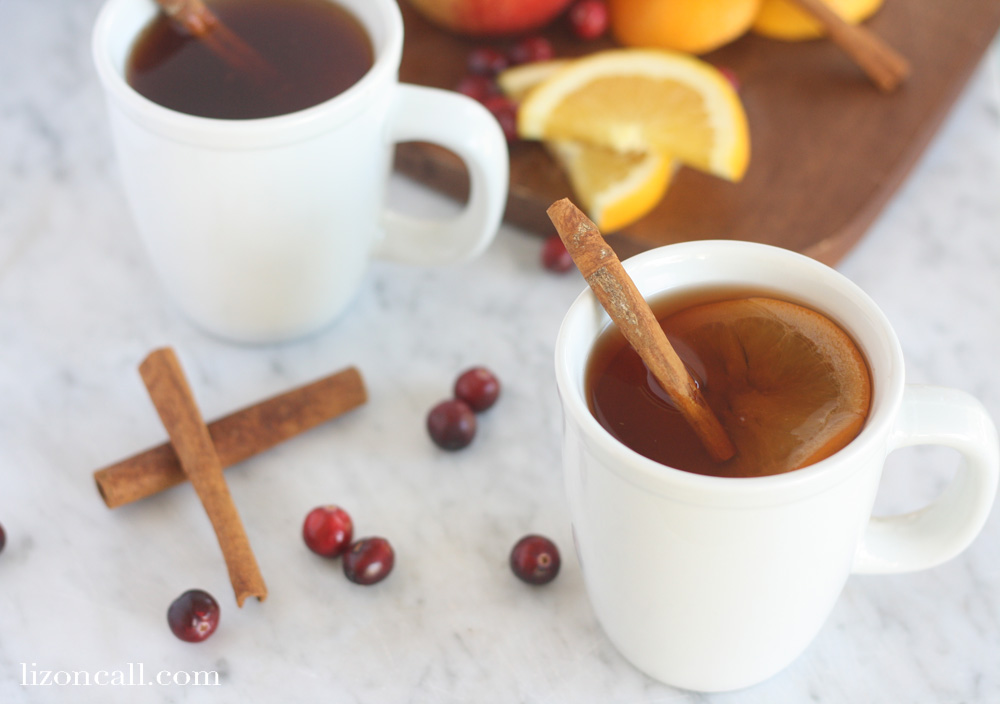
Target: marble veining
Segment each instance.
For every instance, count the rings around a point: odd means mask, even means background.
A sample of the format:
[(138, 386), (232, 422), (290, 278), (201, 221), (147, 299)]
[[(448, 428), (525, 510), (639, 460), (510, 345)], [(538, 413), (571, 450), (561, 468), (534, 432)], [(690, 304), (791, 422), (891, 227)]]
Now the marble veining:
[[(430, 270), (375, 263), (353, 307), (335, 326), (309, 339), (283, 346), (238, 347), (207, 337), (184, 320), (158, 287), (129, 219), (111, 149), (100, 91), (89, 60), (89, 34), (100, 0), (4, 0), (0, 10), (0, 182), (0, 518), (9, 538), (0, 560), (0, 701), (13, 704), (43, 702), (575, 702), (988, 704), (1000, 699), (1000, 511), (967, 553), (935, 569), (911, 575), (852, 577), (825, 628), (802, 657), (776, 678), (739, 694), (707, 695), (678, 691), (643, 676), (621, 658), (595, 623), (573, 552), (559, 464), (560, 411), (552, 373), (552, 344), (563, 313), (584, 285), (578, 274), (555, 276), (539, 269), (537, 238), (505, 227), (486, 254), (466, 266)], [(974, 393), (1000, 419), (1000, 97), (995, 56), (981, 66), (916, 169), (857, 248), (838, 265), (880, 304), (899, 332), (911, 381), (954, 386)], [(112, 512), (103, 507), (90, 477), (92, 470), (163, 440), (164, 434), (137, 374), (137, 364), (149, 350), (168, 343), (176, 348), (207, 419), (353, 363), (362, 370), (371, 392), (368, 405), (229, 471), (229, 482), (270, 590), (268, 601), (236, 608), (213, 534), (192, 490), (187, 485)], [(375, 588), (361, 589), (303, 548), (298, 530), (309, 507), (337, 502), (352, 511), (359, 535), (389, 536), (399, 555), (394, 575)], [(502, 398), (481, 420), (479, 436), (467, 451), (449, 454), (436, 449), (425, 436), (423, 418), (464, 366), (491, 365), (504, 383)], [(954, 470), (951, 454), (908, 449), (891, 458), (876, 506), (882, 514), (912, 509), (935, 497)], [(141, 663), (146, 673), (215, 670), (219, 686), (24, 686), (29, 672), (122, 670)], [(172, 638), (165, 624), (166, 607), (181, 591), (198, 586), (214, 593), (223, 605), (222, 627), (209, 641), (193, 647)], [(534, 590), (510, 577), (505, 558), (516, 539), (526, 532), (545, 532), (563, 548), (564, 571), (550, 587)], [(393, 179), (393, 202), (410, 211), (446, 212), (454, 205), (403, 179)]]

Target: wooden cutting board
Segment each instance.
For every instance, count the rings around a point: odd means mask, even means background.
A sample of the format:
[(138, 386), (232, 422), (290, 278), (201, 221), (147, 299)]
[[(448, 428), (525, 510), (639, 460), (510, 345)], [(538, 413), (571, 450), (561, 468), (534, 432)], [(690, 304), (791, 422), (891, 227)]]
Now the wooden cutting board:
[[(665, 197), (653, 212), (610, 238), (621, 256), (671, 242), (711, 238), (749, 240), (783, 246), (831, 264), (839, 260), (862, 236), (920, 156), (1000, 28), (1000, 3), (996, 0), (885, 0), (885, 6), (866, 24), (910, 60), (914, 72), (899, 91), (882, 95), (829, 40), (787, 44), (750, 34), (704, 57), (710, 63), (731, 68), (737, 75), (750, 126), (752, 146), (751, 164), (742, 182), (734, 185), (682, 167)], [(433, 27), (401, 0), (406, 34), (401, 75), (403, 81), (452, 89), (465, 73), (465, 57), (472, 48), (486, 44), (503, 48), (512, 40), (472, 40), (451, 35)], [(538, 143), (511, 144), (511, 179), (506, 221), (544, 236), (554, 232), (544, 210), (555, 200), (573, 194), (565, 178)], [(467, 196), (467, 176), (461, 162), (451, 153), (428, 144), (410, 143), (397, 149), (396, 169), (460, 200)], [(611, 42), (587, 43), (573, 39), (559, 20), (546, 33), (561, 56), (573, 56), (611, 46)]]

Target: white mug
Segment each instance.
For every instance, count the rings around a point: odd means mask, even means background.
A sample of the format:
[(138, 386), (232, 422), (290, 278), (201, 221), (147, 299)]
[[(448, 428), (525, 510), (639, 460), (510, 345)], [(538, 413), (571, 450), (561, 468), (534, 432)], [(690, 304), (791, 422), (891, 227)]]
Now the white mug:
[[(666, 246), (635, 256), (623, 264), (644, 297), (714, 284), (769, 291), (824, 313), (854, 337), (870, 365), (874, 385), (870, 414), (858, 437), (838, 453), (813, 465), (784, 474), (751, 478), (725, 478), (688, 473), (656, 463), (619, 443), (593, 418), (585, 398), (584, 375), (590, 349), (609, 319), (589, 289), (574, 302), (561, 325), (555, 352), (556, 379), (565, 416), (563, 448), (565, 480), (577, 549), (590, 602), (604, 631), (623, 655), (639, 669), (668, 684), (697, 691), (728, 691), (761, 682), (781, 670), (802, 652), (824, 624), (850, 573), (893, 573), (930, 568), (963, 551), (982, 528), (996, 494), (998, 478), (998, 433), (982, 404), (962, 391), (905, 384), (901, 347), (886, 317), (863, 291), (835, 270), (788, 250), (747, 242), (703, 241)], [(902, 516), (871, 517), (885, 457), (899, 447), (917, 444), (944, 445), (958, 450), (964, 463), (943, 495), (921, 511)]]
[[(107, 98), (114, 141), (128, 199), (151, 260), (167, 290), (196, 324), (220, 336), (243, 342), (277, 342), (313, 332), (336, 318), (353, 298), (373, 256), (421, 264), (457, 262), (480, 253), (494, 237), (506, 203), (509, 162), (506, 142), (498, 123), (481, 104), (457, 93), (398, 83), (403, 41), (403, 22), (395, 0), (336, 0), (359, 18), (374, 45), (374, 65), (356, 84), (328, 101), (297, 112), (262, 119), (222, 120), (186, 115), (153, 103), (133, 90), (124, 79), (124, 67), (134, 39), (159, 10), (152, 0), (108, 0), (95, 23), (92, 45), (94, 61)], [(432, 141), (457, 153), (469, 168), (470, 198), (459, 216), (445, 220), (413, 219), (385, 208), (385, 199), (395, 142)]]

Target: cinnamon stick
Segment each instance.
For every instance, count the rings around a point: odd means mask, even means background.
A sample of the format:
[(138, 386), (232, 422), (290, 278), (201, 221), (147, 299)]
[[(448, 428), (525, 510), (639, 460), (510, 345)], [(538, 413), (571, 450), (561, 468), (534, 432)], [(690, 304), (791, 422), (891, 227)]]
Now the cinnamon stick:
[(557, 231), (574, 261), (601, 304), (695, 432), (712, 458), (719, 462), (731, 459), (736, 450), (728, 436), (670, 343), (649, 306), (625, 271), (619, 259), (592, 221), (565, 197), (551, 205), (547, 212)]
[[(222, 468), (229, 467), (361, 405), (367, 401), (367, 393), (361, 374), (356, 368), (351, 367), (245, 408), (210, 423), (208, 429)], [(185, 482), (187, 478), (171, 443), (167, 442), (93, 472), (100, 494), (108, 507), (112, 509), (138, 500)]]
[(270, 80), (278, 77), (278, 72), (263, 56), (225, 25), (205, 4), (202, 0), (155, 0), (166, 15), (179, 24), (190, 34), (203, 43), (221, 59), (230, 66), (259, 81)]
[(847, 22), (823, 0), (792, 0), (802, 9), (821, 23), (833, 42), (857, 64), (877, 87), (884, 92), (890, 92), (896, 89), (910, 74), (910, 64), (904, 57), (873, 32), (864, 27)]
[(199, 496), (214, 529), (225, 560), (238, 605), (242, 607), (246, 597), (255, 596), (262, 601), (267, 597), (267, 589), (240, 518), (223, 476), (223, 470), (208, 430), (203, 421), (178, 360), (171, 348), (161, 348), (151, 353), (140, 365), (140, 373), (180, 461), (181, 466)]

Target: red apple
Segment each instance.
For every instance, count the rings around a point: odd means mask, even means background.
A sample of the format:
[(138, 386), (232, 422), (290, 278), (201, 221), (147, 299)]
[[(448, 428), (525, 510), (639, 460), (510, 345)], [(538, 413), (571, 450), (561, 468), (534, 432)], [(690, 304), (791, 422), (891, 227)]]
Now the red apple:
[(512, 35), (537, 30), (549, 23), (570, 4), (573, 0), (409, 0), (410, 4), (429, 20), (445, 29), (460, 34), (472, 36), (489, 36)]

